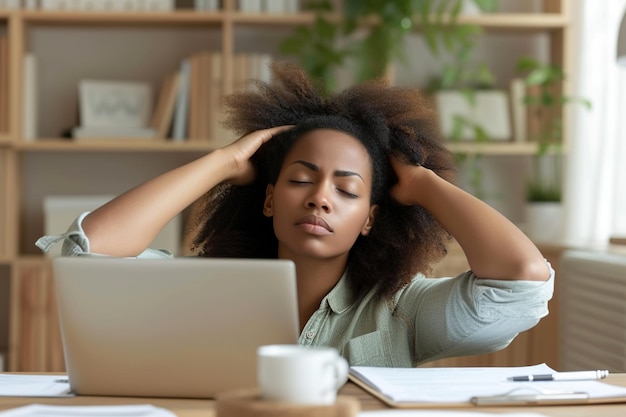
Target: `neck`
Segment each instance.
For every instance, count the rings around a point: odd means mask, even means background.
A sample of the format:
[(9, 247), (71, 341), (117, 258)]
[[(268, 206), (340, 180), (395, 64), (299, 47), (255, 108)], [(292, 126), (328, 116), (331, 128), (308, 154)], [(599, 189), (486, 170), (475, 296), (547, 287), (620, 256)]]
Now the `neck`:
[(291, 259), (296, 264), (298, 306), (299, 312), (300, 330), (302, 330), (314, 312), (318, 309), (323, 298), (328, 294), (341, 278), (345, 270), (347, 263), (347, 256), (321, 259), (283, 254), (279, 254), (279, 258), (284, 259)]

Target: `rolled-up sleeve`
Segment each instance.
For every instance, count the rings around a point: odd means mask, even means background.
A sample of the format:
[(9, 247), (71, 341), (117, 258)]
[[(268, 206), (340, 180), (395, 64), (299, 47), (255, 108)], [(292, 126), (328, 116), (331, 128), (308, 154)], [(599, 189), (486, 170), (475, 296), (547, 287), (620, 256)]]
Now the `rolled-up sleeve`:
[(437, 279), (417, 278), (402, 294), (398, 300), (397, 308), (401, 310), (403, 316), (413, 319), (415, 358), (417, 363), (443, 358), (470, 355), (491, 352), (505, 348), (518, 334), (535, 326), (541, 318), (548, 314), (548, 302), (552, 297), (554, 289), (554, 270), (550, 266), (550, 278), (546, 281), (528, 281), (479, 279), (470, 271), (453, 278), (441, 278)]
[[(34, 244), (45, 253), (49, 251), (56, 244), (62, 243), (62, 256), (108, 256), (103, 254), (91, 253), (89, 240), (82, 227), (82, 222), (89, 212), (84, 212), (75, 220), (65, 233), (57, 235), (45, 236), (38, 239)], [(147, 249), (136, 257), (138, 258), (149, 259), (154, 259), (173, 258), (173, 254), (169, 251), (164, 249)]]

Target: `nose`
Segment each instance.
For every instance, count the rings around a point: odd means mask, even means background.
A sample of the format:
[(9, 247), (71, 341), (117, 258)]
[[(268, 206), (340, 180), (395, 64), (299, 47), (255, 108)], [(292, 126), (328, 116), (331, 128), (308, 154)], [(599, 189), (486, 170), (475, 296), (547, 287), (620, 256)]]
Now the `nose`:
[(332, 207), (329, 195), (330, 191), (329, 186), (323, 184), (319, 184), (312, 188), (310, 194), (306, 197), (305, 205), (309, 208), (321, 208), (324, 212), (328, 212), (332, 211)]

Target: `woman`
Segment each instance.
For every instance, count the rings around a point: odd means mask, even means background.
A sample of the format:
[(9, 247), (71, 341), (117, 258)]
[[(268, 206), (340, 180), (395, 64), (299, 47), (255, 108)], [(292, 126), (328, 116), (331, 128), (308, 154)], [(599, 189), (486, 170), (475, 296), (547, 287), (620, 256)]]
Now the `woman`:
[[(449, 182), (453, 172), (450, 154), (441, 143), (430, 108), (418, 90), (391, 88), (380, 80), (357, 85), (329, 98), (316, 91), (302, 70), (290, 64), (273, 65), (274, 82), (229, 97), (226, 125), (244, 136), (233, 143), (131, 189), (95, 211), (81, 215), (65, 235), (40, 239), (37, 243), (43, 250), (63, 238), (65, 255), (102, 254), (119, 257), (168, 257), (169, 253), (146, 249), (161, 228), (172, 218), (200, 198), (203, 203), (197, 217), (199, 231), (193, 244), (199, 256), (280, 258), (293, 260), (296, 266), (302, 344), (335, 346), (352, 365), (408, 367), (440, 358), (483, 353), (504, 348), (519, 333), (535, 325), (547, 312), (547, 302), (552, 297), (554, 272), (526, 236), (495, 210)], [(449, 236), (457, 240), (467, 257), (471, 269), (455, 278), (426, 279), (431, 264), (443, 257)]]

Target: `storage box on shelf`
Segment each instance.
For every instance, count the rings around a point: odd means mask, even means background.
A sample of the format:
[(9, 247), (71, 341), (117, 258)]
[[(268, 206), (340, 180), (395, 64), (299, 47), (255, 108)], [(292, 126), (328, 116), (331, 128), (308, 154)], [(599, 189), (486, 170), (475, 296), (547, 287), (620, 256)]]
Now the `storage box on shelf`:
[[(152, 86), (154, 101), (158, 100), (163, 82), (169, 75), (181, 69), (181, 61), (198, 53), (208, 51), (221, 54), (221, 78), (218, 83), (223, 95), (241, 88), (237, 66), (242, 55), (261, 53), (277, 58), (278, 44), (295, 25), (315, 21), (312, 13), (270, 14), (240, 12), (236, 0), (224, 0), (219, 11), (176, 10), (172, 12), (142, 13), (30, 11), (0, 12), (0, 35), (6, 33), (10, 47), (9, 72), (11, 76), (8, 117), (10, 128), (4, 136), (0, 132), (0, 153), (4, 192), (0, 199), (5, 206), (0, 225), (4, 261), (0, 265), (0, 279), (11, 280), (11, 298), (0, 299), (0, 307), (10, 311), (10, 330), (4, 330), (9, 347), (5, 367), (13, 371), (53, 371), (62, 369), (63, 363), (54, 303), (49, 260), (39, 254), (32, 242), (43, 233), (43, 199), (49, 195), (117, 194), (140, 182), (197, 157), (232, 137), (215, 137), (223, 133), (201, 134), (179, 142), (171, 139), (102, 138), (78, 140), (62, 138), (62, 133), (80, 124), (78, 86), (81, 79), (145, 81)], [(568, 66), (569, 18), (565, 2), (549, 2), (558, 7), (543, 14), (497, 14), (463, 18), (482, 27), (489, 33), (514, 33), (520, 36), (546, 36), (552, 60)], [(534, 144), (506, 142), (481, 144), (469, 143), (450, 144), (454, 151), (497, 155), (531, 155), (536, 148)], [(29, 107), (24, 101), (24, 59), (29, 52), (35, 57), (36, 67), (45, 68), (37, 73), (35, 102), (29, 109), (35, 109), (34, 135), (28, 139), (24, 125)], [(541, 338), (547, 347), (556, 341), (556, 334), (539, 327), (519, 338), (512, 350), (499, 353), (498, 365), (520, 359)], [(456, 253), (442, 263), (463, 264), (463, 254)], [(533, 359), (551, 362), (537, 354)], [(473, 358), (475, 364), (486, 359)]]

